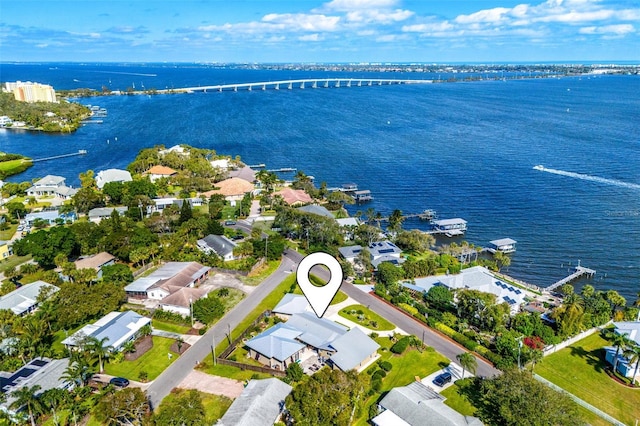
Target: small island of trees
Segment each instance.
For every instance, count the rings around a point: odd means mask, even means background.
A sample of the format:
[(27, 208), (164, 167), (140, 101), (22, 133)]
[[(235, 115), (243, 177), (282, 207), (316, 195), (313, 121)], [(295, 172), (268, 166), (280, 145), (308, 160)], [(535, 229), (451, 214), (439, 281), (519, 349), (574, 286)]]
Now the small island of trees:
[[(13, 127), (15, 127), (15, 122), (23, 122), (26, 129), (33, 130), (38, 130), (48, 132), (72, 132), (76, 130), (80, 127), (81, 121), (87, 118), (91, 115), (91, 111), (85, 106), (64, 100), (59, 103), (45, 102), (38, 102), (30, 103), (17, 101), (12, 93), (0, 93), (0, 116), (7, 116), (14, 121)], [(9, 128), (13, 126), (6, 126)]]

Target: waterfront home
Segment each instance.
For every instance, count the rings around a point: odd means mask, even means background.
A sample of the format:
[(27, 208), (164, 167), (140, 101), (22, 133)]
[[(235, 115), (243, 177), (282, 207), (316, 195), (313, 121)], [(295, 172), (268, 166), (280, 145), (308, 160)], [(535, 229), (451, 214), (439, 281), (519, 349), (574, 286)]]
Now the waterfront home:
[(104, 185), (108, 183), (115, 182), (119, 182), (123, 183), (132, 181), (132, 178), (130, 172), (126, 170), (116, 169), (110, 169), (99, 171), (95, 177), (96, 186), (100, 189), (103, 189)]
[(622, 334), (626, 335), (626, 337), (635, 342), (636, 345), (640, 345), (640, 321), (627, 321), (625, 322), (614, 322), (615, 330), (616, 334)]
[[(250, 357), (274, 369), (285, 370), (291, 363), (300, 362), (315, 358), (321, 363), (328, 362), (332, 367), (347, 371), (351, 369), (362, 370), (376, 357), (379, 346), (361, 331), (348, 330), (346, 327), (325, 318), (318, 318), (314, 313), (308, 312), (294, 313), (286, 322), (279, 323), (250, 340), (246, 342)], [(341, 339), (345, 335), (349, 336)]]
[(102, 268), (106, 266), (114, 265), (116, 258), (112, 255), (106, 252), (101, 252), (91, 256), (84, 257), (79, 259), (74, 262), (77, 270), (84, 269), (93, 269), (96, 271), (98, 280), (102, 278)]
[(70, 187), (66, 186), (64, 177), (52, 175), (47, 175), (33, 184), (33, 186), (26, 190), (27, 196), (40, 197), (55, 197), (63, 199), (71, 199), (77, 190)]
[(186, 156), (190, 155), (190, 153), (184, 146), (180, 145), (174, 145), (172, 147), (158, 151), (159, 155), (163, 156), (169, 153), (174, 153), (182, 156)]
[(202, 197), (195, 197), (183, 199), (176, 198), (170, 197), (172, 198), (157, 198), (152, 200), (153, 204), (148, 210), (148, 213), (158, 212), (162, 212), (166, 208), (170, 206), (175, 205), (179, 210), (182, 206), (183, 202), (188, 201), (192, 207), (199, 207), (203, 205), (203, 201)]
[(9, 241), (0, 241), (0, 259), (5, 259), (11, 255), (13, 254), (12, 249), (13, 248), (9, 245)]
[(414, 279), (412, 283), (404, 282), (401, 284), (412, 291), (419, 293), (425, 293), (435, 286), (442, 285), (452, 290), (461, 289), (472, 289), (488, 293), (494, 294), (498, 303), (506, 303), (510, 306), (511, 314), (517, 313), (525, 302), (527, 295), (524, 290), (506, 282), (499, 278), (486, 268), (481, 266), (476, 266), (471, 268), (463, 269), (459, 274), (452, 274), (440, 275)]
[(228, 158), (220, 158), (222, 159), (211, 160), (210, 163), (213, 168), (216, 168), (221, 170), (224, 171), (228, 170), (231, 164), (231, 160)]
[(254, 183), (256, 180), (256, 172), (248, 166), (245, 166), (238, 169), (229, 170), (228, 175), (230, 178), (234, 177), (242, 179), (251, 183)]
[(130, 310), (123, 312), (111, 312), (92, 324), (86, 325), (76, 332), (62, 341), (62, 342), (68, 349), (81, 347), (85, 342), (87, 337), (93, 337), (101, 341), (106, 338), (102, 346), (114, 352), (119, 351), (126, 342), (135, 340), (139, 335), (141, 329), (145, 326), (151, 323), (151, 319)]
[[(380, 263), (385, 262), (389, 262), (397, 266), (403, 263), (405, 259), (401, 257), (402, 250), (388, 240), (374, 242), (365, 248), (369, 251), (370, 260), (372, 265), (376, 270)], [(342, 247), (338, 249), (343, 258), (353, 264), (364, 248), (359, 245)]]
[(303, 190), (298, 190), (287, 187), (273, 194), (274, 196), (278, 196), (282, 198), (285, 203), (291, 206), (301, 205), (306, 204), (313, 202), (313, 198)]
[(463, 235), (467, 228), (467, 223), (464, 219), (458, 218), (453, 218), (451, 219), (447, 219), (435, 220), (431, 222), (433, 229), (438, 232), (443, 233), (447, 236), (451, 237), (454, 236)]
[(254, 189), (254, 185), (246, 180), (235, 177), (230, 178), (216, 183), (214, 189), (206, 192), (200, 195), (209, 197), (213, 194), (220, 194), (224, 196), (226, 201), (230, 202), (232, 206), (235, 206), (237, 201), (241, 201), (247, 193), (251, 193)]
[(169, 167), (159, 165), (155, 165), (141, 175), (148, 176), (151, 182), (154, 182), (162, 178), (169, 178), (177, 175), (177, 171)]
[(216, 426), (271, 426), (279, 422), (281, 415), (285, 408), (284, 402), (286, 398), (292, 390), (291, 386), (276, 378), (271, 378), (260, 380), (250, 380), (238, 398), (235, 399), (222, 418), (217, 421)]
[(370, 421), (376, 426), (397, 426), (401, 425), (416, 426), (480, 426), (484, 424), (477, 418), (469, 416), (464, 416), (448, 406), (444, 404), (445, 397), (417, 380), (408, 385), (391, 389), (378, 404), (380, 413)]
[(39, 357), (32, 360), (14, 372), (6, 372), (0, 371), (0, 392), (6, 396), (6, 400), (0, 403), (0, 410), (7, 412), (11, 416), (15, 416), (19, 410), (14, 410), (10, 408), (16, 399), (13, 395), (14, 392), (24, 388), (32, 388), (35, 386), (40, 386), (35, 394), (36, 397), (51, 389), (58, 389), (69, 390), (73, 388), (74, 384), (64, 379), (65, 372), (69, 366), (70, 358), (65, 358), (56, 360), (48, 358)]
[(357, 218), (353, 217), (350, 217), (346, 218), (340, 218), (336, 219), (337, 222), (340, 227), (356, 227), (360, 225), (360, 224)]
[(100, 223), (104, 219), (110, 218), (114, 210), (118, 212), (120, 216), (125, 215), (128, 210), (127, 205), (122, 207), (104, 207), (91, 209), (88, 213), (88, 220), (95, 223)]
[(53, 293), (59, 291), (58, 287), (43, 281), (39, 280), (32, 283), (22, 286), (11, 292), (0, 297), (0, 310), (9, 310), (18, 316), (23, 316), (36, 310), (39, 304), (38, 297), (45, 288)]
[(204, 281), (208, 276), (211, 268), (200, 264), (196, 262), (168, 262), (147, 276), (139, 278), (125, 287), (125, 291), (128, 297), (139, 299), (153, 299), (160, 300), (172, 293), (171, 288), (195, 287)]
[(502, 238), (504, 239), (493, 240), (489, 242), (489, 247), (486, 249), (492, 253), (501, 252), (506, 254), (516, 252), (516, 246), (517, 241), (510, 238)]
[(232, 251), (238, 246), (236, 244), (225, 236), (211, 234), (197, 241), (197, 247), (202, 251), (208, 254), (213, 253), (221, 257), (225, 261), (230, 261), (236, 259)]
[[(626, 321), (624, 322), (614, 322), (613, 324), (615, 328), (614, 331), (616, 334), (625, 335), (630, 341), (636, 345), (640, 345), (640, 321)], [(632, 378), (635, 372), (636, 362), (631, 362), (624, 354), (623, 350), (619, 350), (616, 366), (616, 370), (625, 377)], [(605, 360), (612, 365), (615, 363), (617, 347), (605, 347)]]
[(0, 116), (0, 127), (4, 127), (11, 126), (13, 122), (13, 121), (10, 117), (6, 116)]

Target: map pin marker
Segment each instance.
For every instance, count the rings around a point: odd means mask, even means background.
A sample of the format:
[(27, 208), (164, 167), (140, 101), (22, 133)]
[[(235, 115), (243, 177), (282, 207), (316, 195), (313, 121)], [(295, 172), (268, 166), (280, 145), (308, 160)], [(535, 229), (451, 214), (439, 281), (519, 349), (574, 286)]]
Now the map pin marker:
[[(304, 295), (314, 311), (318, 318), (322, 317), (339, 289), (343, 279), (343, 274), (342, 269), (338, 261), (332, 256), (323, 252), (318, 252), (307, 255), (300, 263), (297, 269), (297, 281)], [(325, 285), (321, 287), (313, 285), (309, 278), (309, 271), (316, 265), (324, 265), (329, 269), (331, 276), (329, 282)]]

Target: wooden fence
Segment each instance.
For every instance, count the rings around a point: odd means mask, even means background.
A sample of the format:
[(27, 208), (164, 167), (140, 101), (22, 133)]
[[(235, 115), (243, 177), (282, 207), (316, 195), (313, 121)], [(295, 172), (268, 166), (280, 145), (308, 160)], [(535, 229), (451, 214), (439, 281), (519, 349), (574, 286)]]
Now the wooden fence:
[(254, 371), (268, 374), (279, 377), (286, 377), (286, 372), (279, 370), (273, 369), (268, 367), (264, 367), (246, 364), (240, 362), (228, 360), (223, 358), (218, 358), (217, 361), (219, 364), (231, 366), (245, 370)]

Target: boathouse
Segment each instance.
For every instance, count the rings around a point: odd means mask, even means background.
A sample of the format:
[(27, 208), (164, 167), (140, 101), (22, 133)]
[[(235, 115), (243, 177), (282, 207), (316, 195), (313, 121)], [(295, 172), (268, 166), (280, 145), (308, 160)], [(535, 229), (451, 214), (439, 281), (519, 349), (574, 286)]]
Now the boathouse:
[(516, 246), (517, 241), (509, 238), (502, 238), (504, 239), (493, 240), (489, 242), (489, 247), (486, 249), (492, 253), (501, 252), (506, 254), (515, 252), (516, 250), (515, 244)]
[(454, 236), (463, 235), (467, 228), (467, 223), (464, 219), (458, 218), (454, 218), (448, 219), (435, 220), (431, 222), (434, 229), (436, 231), (443, 233), (448, 236)]

